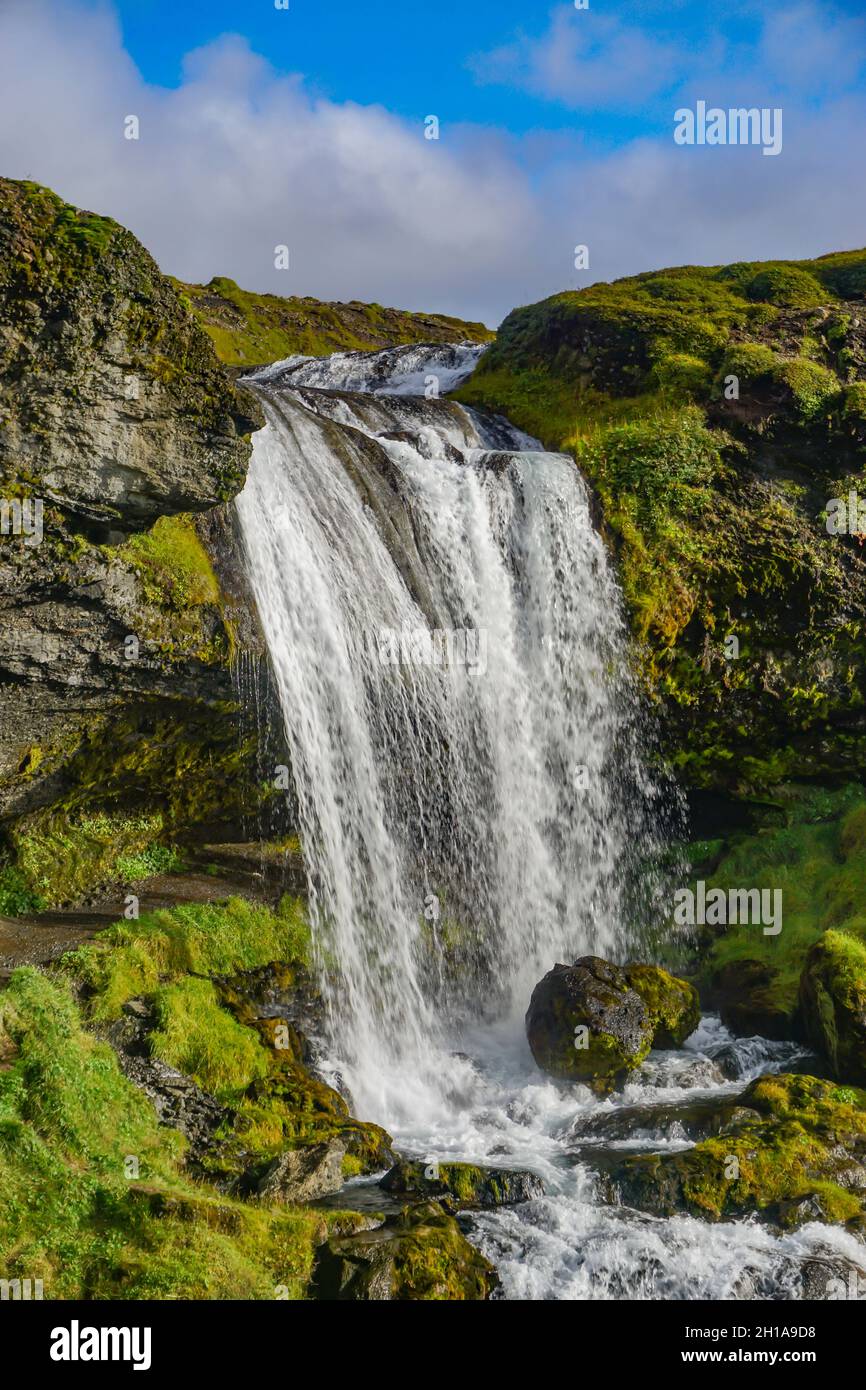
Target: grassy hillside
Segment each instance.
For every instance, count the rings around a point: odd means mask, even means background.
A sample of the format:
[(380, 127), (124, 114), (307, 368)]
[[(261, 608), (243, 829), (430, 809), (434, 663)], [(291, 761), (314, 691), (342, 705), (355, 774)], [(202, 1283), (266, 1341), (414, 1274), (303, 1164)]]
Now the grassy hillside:
[(572, 451), (597, 494), (615, 551), (647, 682), (666, 712), (671, 748), (685, 776), (698, 786), (729, 789), (744, 797), (761, 796), (788, 776), (860, 773), (866, 754), (866, 560), (856, 536), (827, 535), (826, 503), (858, 487), (866, 493), (866, 251), (851, 251), (802, 262), (742, 263), (724, 267), (682, 267), (593, 286), (512, 311), (461, 398), (501, 409), (550, 447)]
[(328, 303), (312, 298), (284, 297), (243, 291), (231, 280), (217, 276), (205, 286), (174, 282), (214, 342), (218, 356), (228, 365), (248, 367), (265, 364), (295, 354), (319, 356), (338, 350), (366, 350), (417, 342), (447, 343), (465, 341), (490, 341), (494, 335), (483, 325), (435, 314), (413, 313), (355, 301), (347, 303)]

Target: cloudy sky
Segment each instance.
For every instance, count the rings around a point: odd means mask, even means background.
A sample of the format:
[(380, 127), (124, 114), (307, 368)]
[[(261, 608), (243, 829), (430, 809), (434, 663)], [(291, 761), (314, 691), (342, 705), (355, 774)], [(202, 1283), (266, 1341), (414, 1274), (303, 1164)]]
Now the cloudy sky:
[[(114, 216), (139, 235), (167, 272), (195, 282), (226, 274), (247, 288), (438, 310), (497, 324), (509, 308), (563, 289), (665, 265), (813, 255), (866, 244), (866, 8), (861, 0), (731, 0), (718, 6), (703, 0), (589, 0), (589, 9), (534, 0), (289, 0), (288, 10), (264, 0), (0, 0), (0, 173), (45, 182), (73, 203)], [(751, 146), (679, 146), (673, 141), (674, 110), (701, 100), (712, 106), (781, 107), (784, 147), (776, 159)], [(290, 247), (289, 270), (274, 269), (274, 247)], [(574, 247), (589, 247), (589, 268), (574, 269)], [(437, 116), (440, 139), (425, 139), (425, 118)], [(141, 138), (125, 139), (124, 122), (136, 115)]]

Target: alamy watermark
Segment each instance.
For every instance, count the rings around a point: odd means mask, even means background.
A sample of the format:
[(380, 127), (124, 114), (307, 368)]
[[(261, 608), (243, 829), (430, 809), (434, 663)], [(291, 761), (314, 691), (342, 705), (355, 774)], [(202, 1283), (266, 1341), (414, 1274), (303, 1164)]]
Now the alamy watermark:
[(707, 888), (706, 882), (699, 880), (694, 888), (677, 889), (674, 895), (674, 921), (677, 926), (714, 925), (762, 925), (764, 935), (775, 936), (782, 931), (782, 890), (765, 888), (737, 889)]
[(833, 498), (828, 501), (826, 511), (826, 530), (829, 535), (850, 535), (862, 540), (866, 535), (866, 499), (861, 499), (856, 491), (852, 490), (843, 498)]
[(464, 667), (470, 676), (485, 674), (487, 667), (487, 629), (404, 629), (380, 628), (377, 635), (378, 660), (381, 665), (394, 666), (429, 666), (445, 668)]
[(764, 156), (776, 156), (781, 152), (783, 139), (783, 112), (781, 108), (729, 108), (708, 107), (706, 101), (698, 100), (694, 109), (680, 108), (674, 112), (674, 141), (679, 145), (760, 145)]
[(44, 504), (42, 498), (0, 499), (0, 536), (14, 536), (23, 537), (23, 544), (29, 548), (34, 548), (42, 543), (44, 532), (43, 522)]

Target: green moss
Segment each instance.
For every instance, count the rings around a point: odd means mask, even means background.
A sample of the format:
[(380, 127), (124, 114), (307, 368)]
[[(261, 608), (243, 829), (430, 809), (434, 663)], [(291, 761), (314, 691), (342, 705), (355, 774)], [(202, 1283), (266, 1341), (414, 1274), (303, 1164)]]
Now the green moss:
[(199, 538), (192, 519), (186, 515), (160, 517), (150, 531), (133, 536), (125, 547), (125, 552), (142, 579), (146, 598), (150, 601), (177, 610), (208, 604), (218, 604), (220, 591), (210, 558)]
[(713, 888), (768, 887), (782, 892), (783, 916), (782, 932), (774, 936), (764, 935), (760, 926), (729, 924), (719, 935), (707, 934), (709, 943), (702, 962), (700, 980), (706, 986), (719, 970), (735, 961), (756, 960), (771, 971), (765, 1002), (793, 1020), (798, 1002), (801, 975), (810, 950), (826, 931), (834, 928), (854, 939), (866, 938), (866, 916), (863, 911), (862, 885), (866, 878), (866, 797), (860, 785), (830, 791), (812, 788), (806, 797), (792, 797), (783, 813), (786, 823), (764, 827), (757, 833), (741, 832), (731, 838), (712, 873), (704, 877), (708, 892)]
[(657, 965), (636, 963), (625, 966), (625, 972), (629, 986), (642, 998), (649, 1012), (653, 1027), (653, 1046), (659, 1048), (679, 1047), (696, 1030), (701, 1017), (697, 990), (691, 983), (676, 977)]
[(812, 274), (794, 265), (772, 265), (759, 271), (745, 286), (745, 291), (749, 298), (778, 306), (797, 308), (819, 306), (827, 300), (826, 290)]
[(223, 1100), (231, 1099), (244, 1090), (255, 1080), (265, 1076), (268, 1070), (267, 1056), (254, 1032), (238, 1023), (221, 1005), (218, 993), (210, 980), (188, 976), (175, 983), (161, 986), (153, 996), (157, 1026), (148, 1036), (152, 1052), (168, 1064), (190, 1076), (206, 1091)]
[(64, 968), (84, 981), (90, 993), (89, 1013), (94, 1020), (107, 1021), (118, 1017), (124, 1002), (137, 995), (153, 993), (159, 984), (178, 981), (187, 974), (226, 976), (273, 962), (307, 963), (311, 940), (303, 906), (298, 899), (284, 898), (276, 911), (235, 898), (224, 904), (188, 904), (142, 916), (138, 921), (118, 923), (100, 934), (100, 940), (64, 957)]
[(146, 852), (154, 852), (153, 847), (164, 831), (162, 816), (97, 813), (72, 819), (51, 809), (21, 820), (9, 832), (16, 862), (9, 870), (32, 897), (50, 905), (77, 899), (94, 886), (123, 876), (123, 865), (133, 864)]
[(124, 1078), (109, 1047), (84, 1032), (69, 987), (30, 969), (16, 971), (0, 998), (0, 1038), (4, 1041), (0, 1085), (0, 1268), (4, 1277), (43, 1278), (46, 1299), (262, 1299), (306, 1297), (316, 1245), (334, 1229), (351, 1229), (357, 1218), (337, 1213), (247, 1205), (190, 1180), (180, 1168), (185, 1144), (177, 1133), (160, 1125), (147, 1099)]
[(766, 1213), (782, 1224), (803, 1219), (790, 1209), (801, 1199), (816, 1197), (826, 1222), (843, 1223), (863, 1217), (862, 1197), (840, 1185), (851, 1153), (858, 1151), (866, 1130), (866, 1093), (852, 1090), (851, 1099), (828, 1082), (808, 1076), (765, 1076), (752, 1083), (739, 1099), (741, 1117), (727, 1135), (706, 1139), (683, 1153), (627, 1158), (617, 1169), (614, 1180), (626, 1201), (664, 1215), (683, 1211), (712, 1220), (730, 1219), (752, 1213)]

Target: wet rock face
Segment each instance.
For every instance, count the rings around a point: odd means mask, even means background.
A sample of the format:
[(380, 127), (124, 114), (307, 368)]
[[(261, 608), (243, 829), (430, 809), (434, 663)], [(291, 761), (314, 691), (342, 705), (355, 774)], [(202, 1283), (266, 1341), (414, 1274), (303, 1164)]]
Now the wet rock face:
[(527, 1039), (538, 1066), (556, 1078), (583, 1082), (602, 1095), (611, 1090), (643, 1062), (653, 1045), (664, 1047), (679, 1046), (698, 1024), (700, 1015), (695, 988), (653, 965), (633, 964), (622, 968), (590, 955), (576, 960), (572, 966), (557, 964), (534, 989), (526, 1017)]
[(516, 1204), (542, 1196), (545, 1190), (542, 1180), (529, 1171), (481, 1167), (465, 1163), (433, 1164), (401, 1160), (381, 1179), (381, 1187), (391, 1194), (427, 1200), (445, 1200), (456, 1208), (465, 1209)]
[(312, 1282), (312, 1295), (322, 1300), (392, 1301), (438, 1300), (475, 1301), (488, 1299), (499, 1283), (492, 1265), (467, 1241), (455, 1219), (434, 1201), (419, 1206), (409, 1207), (374, 1229), (350, 1236), (333, 1238), (319, 1247)]
[[(144, 248), (118, 223), (77, 210), (39, 186), (0, 179), (0, 678), (5, 712), (0, 731), (0, 817), (19, 817), (56, 802), (85, 775), (80, 767), (66, 772), (91, 735), (105, 747), (108, 722), (146, 740), (157, 723), (165, 745), (184, 740), (186, 730), (208, 710), (217, 742), (236, 737), (227, 713), (232, 697), (228, 654), (247, 639), (249, 599), (230, 563), (235, 541), (226, 503), (243, 487), (253, 432), (264, 422), (255, 398), (232, 382), (218, 361), (208, 338)], [(161, 805), (161, 788), (177, 784), (168, 761), (138, 804)], [(202, 514), (198, 532), (191, 513)]]
[(717, 1009), (723, 1022), (736, 1037), (760, 1036), (774, 1040), (789, 1040), (798, 1036), (800, 1031), (798, 1020), (782, 1003), (776, 987), (777, 971), (760, 961), (745, 958), (731, 961), (714, 971), (707, 997), (712, 1006)]
[(0, 433), (0, 475), (29, 484), (68, 511), (125, 529), (146, 524), (164, 513), (201, 510), (231, 498), (243, 484), (249, 452), (248, 434), (262, 422), (255, 401), (232, 383), (215, 358), (210, 341), (146, 251), (131, 234), (112, 221), (73, 209), (47, 190), (31, 184), (0, 180), (0, 387), (4, 403), (4, 427)]

